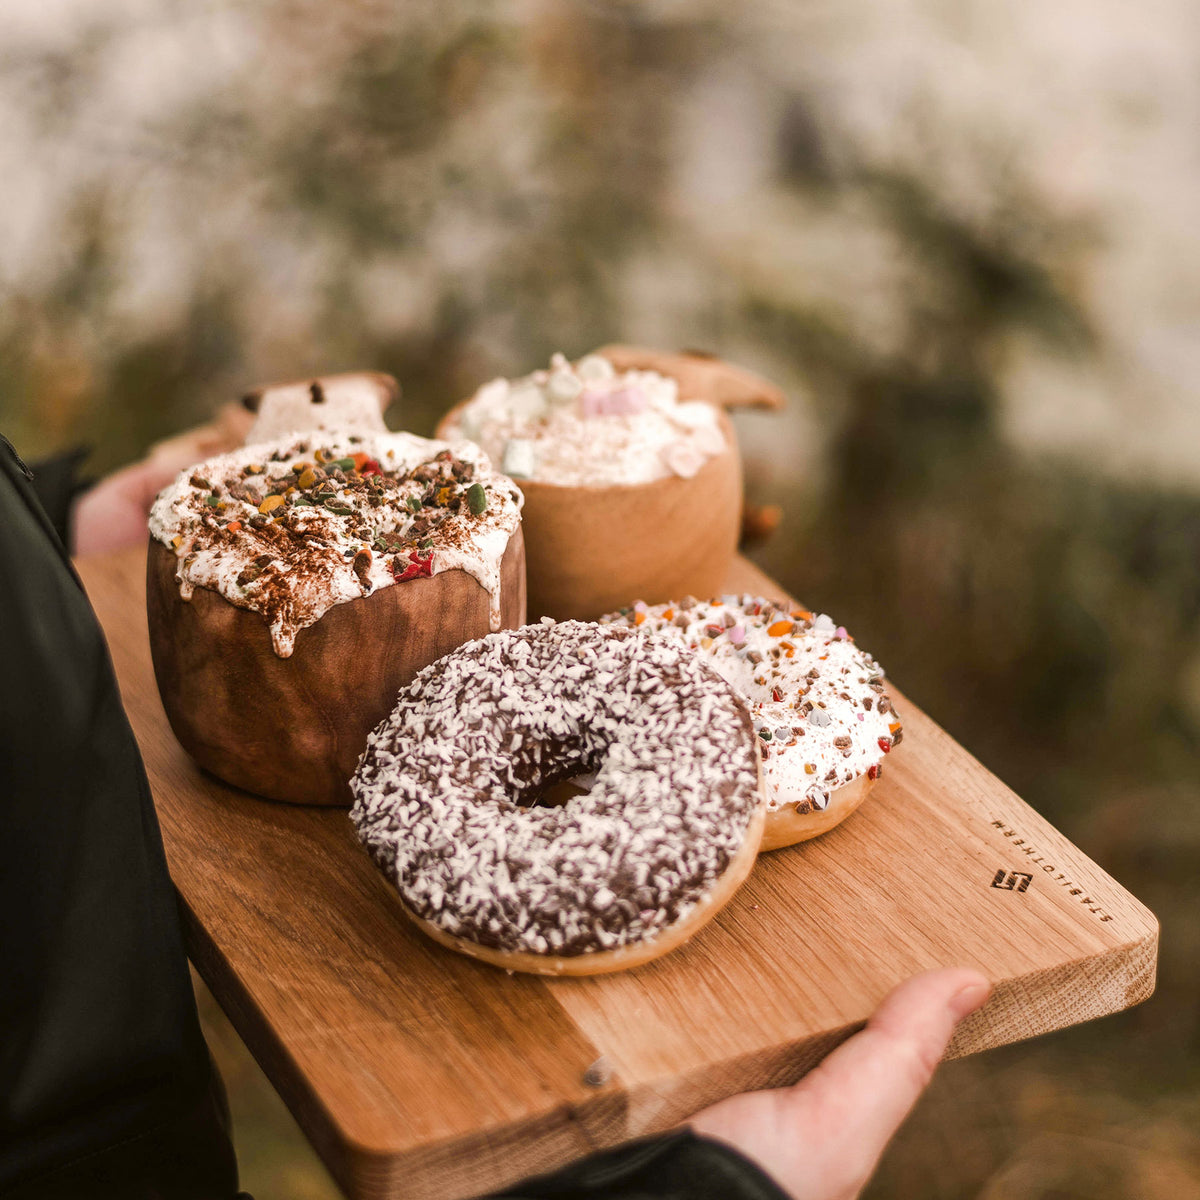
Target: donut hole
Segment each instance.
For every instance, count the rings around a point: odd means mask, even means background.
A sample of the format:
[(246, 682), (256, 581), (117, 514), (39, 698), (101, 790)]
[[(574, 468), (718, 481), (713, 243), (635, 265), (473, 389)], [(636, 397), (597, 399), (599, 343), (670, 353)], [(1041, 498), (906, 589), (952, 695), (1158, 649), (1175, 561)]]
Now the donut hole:
[(590, 792), (607, 751), (607, 746), (589, 727), (582, 713), (569, 712), (571, 705), (563, 702), (559, 711), (570, 714), (568, 729), (550, 729), (536, 711), (514, 714), (506, 724), (502, 739), (507, 744), (512, 766), (511, 776), (506, 787), (500, 782), (501, 790), (508, 792), (508, 799), (522, 809), (564, 808), (573, 800)]
[(582, 774), (557, 780), (544, 786), (539, 790), (525, 795), (518, 801), (519, 806), (527, 808), (542, 807), (564, 807), (577, 797), (588, 794), (595, 779), (594, 774)]

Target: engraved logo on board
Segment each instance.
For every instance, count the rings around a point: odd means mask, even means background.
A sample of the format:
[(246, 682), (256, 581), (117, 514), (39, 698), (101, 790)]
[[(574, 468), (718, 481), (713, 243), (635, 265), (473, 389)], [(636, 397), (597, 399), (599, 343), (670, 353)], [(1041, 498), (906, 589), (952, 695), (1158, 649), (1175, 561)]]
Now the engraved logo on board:
[(1031, 874), (1020, 872), (1010, 872), (1001, 867), (996, 873), (990, 887), (1019, 892), (1025, 892), (1032, 882), (1033, 878)]
[[(1063, 888), (1066, 895), (1086, 907), (1088, 912), (1098, 917), (1101, 924), (1114, 920), (1082, 885), (1076, 882), (1069, 872), (1063, 871), (1037, 847), (1025, 838), (1018, 835), (1018, 831), (1004, 820), (994, 818), (990, 824), (1002, 833), (1010, 846), (1028, 856), (1031, 865), (1037, 864), (1049, 880)], [(1020, 872), (1010, 872), (998, 870), (990, 886), (1007, 890), (1024, 891), (1028, 888), (1030, 876)]]

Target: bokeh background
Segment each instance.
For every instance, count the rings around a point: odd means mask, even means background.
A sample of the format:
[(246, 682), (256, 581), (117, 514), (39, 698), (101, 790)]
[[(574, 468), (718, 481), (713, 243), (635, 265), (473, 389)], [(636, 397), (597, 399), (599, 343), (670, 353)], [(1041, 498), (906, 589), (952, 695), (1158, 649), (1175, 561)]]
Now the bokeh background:
[[(1189, 0), (1065, 0), (1049, 6), (992, 0), (412, 2), (377, 0), (5, 0), (0, 13), (0, 425), (28, 458), (86, 442), (95, 473), (128, 461), (259, 381), (364, 366), (395, 372), (407, 389), (395, 423), (427, 434), (440, 411), (484, 380), (613, 339), (710, 349), (773, 376), (793, 397), (786, 416), (740, 418), (751, 501), (783, 505), (784, 523), (754, 556), (792, 591), (851, 626), (915, 700), (1161, 917), (1159, 993), (1130, 1013), (946, 1066), (884, 1161), (869, 1198), (1186, 1200), (1200, 1195), (1200, 812), (1196, 777), (1200, 687), (1200, 13)], [(338, 1193), (211, 1000), (201, 993), (209, 1032), (230, 1084), (246, 1184), (260, 1200), (322, 1200)]]

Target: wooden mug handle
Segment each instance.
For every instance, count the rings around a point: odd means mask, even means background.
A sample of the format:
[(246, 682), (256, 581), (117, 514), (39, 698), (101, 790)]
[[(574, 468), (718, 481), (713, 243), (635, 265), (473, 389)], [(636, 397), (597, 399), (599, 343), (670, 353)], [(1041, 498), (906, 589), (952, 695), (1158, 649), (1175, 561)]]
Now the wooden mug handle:
[(652, 370), (678, 380), (681, 399), (702, 399), (726, 408), (751, 407), (776, 411), (784, 407), (787, 398), (781, 389), (760, 375), (702, 351), (692, 350), (669, 352), (620, 344), (602, 346), (595, 353), (607, 359), (617, 371)]

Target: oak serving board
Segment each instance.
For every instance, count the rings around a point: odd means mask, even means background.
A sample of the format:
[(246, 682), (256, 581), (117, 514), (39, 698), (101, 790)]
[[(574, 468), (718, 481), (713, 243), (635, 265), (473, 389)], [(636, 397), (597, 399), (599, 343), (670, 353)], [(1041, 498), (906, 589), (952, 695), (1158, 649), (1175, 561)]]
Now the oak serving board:
[[(347, 1194), (365, 1200), (436, 1200), (473, 1196), (605, 1146), (669, 1127), (718, 1097), (795, 1080), (860, 1025), (891, 986), (925, 968), (954, 965), (978, 967), (995, 983), (990, 1002), (960, 1026), (948, 1054), (960, 1056), (1107, 1014), (1145, 1000), (1154, 987), (1158, 926), (1152, 914), (892, 688), (906, 734), (869, 799), (845, 824), (813, 842), (765, 855), (729, 906), (684, 948), (635, 971), (577, 980), (512, 975), (442, 949), (418, 934), (357, 842), (344, 811), (268, 803), (223, 784), (196, 768), (172, 735), (159, 700), (149, 656), (144, 602), (145, 550), (138, 549), (82, 560), (78, 567), (108, 638), (126, 706), (145, 759), (193, 962)], [(780, 589), (749, 564), (736, 562), (727, 590), (777, 595)]]

